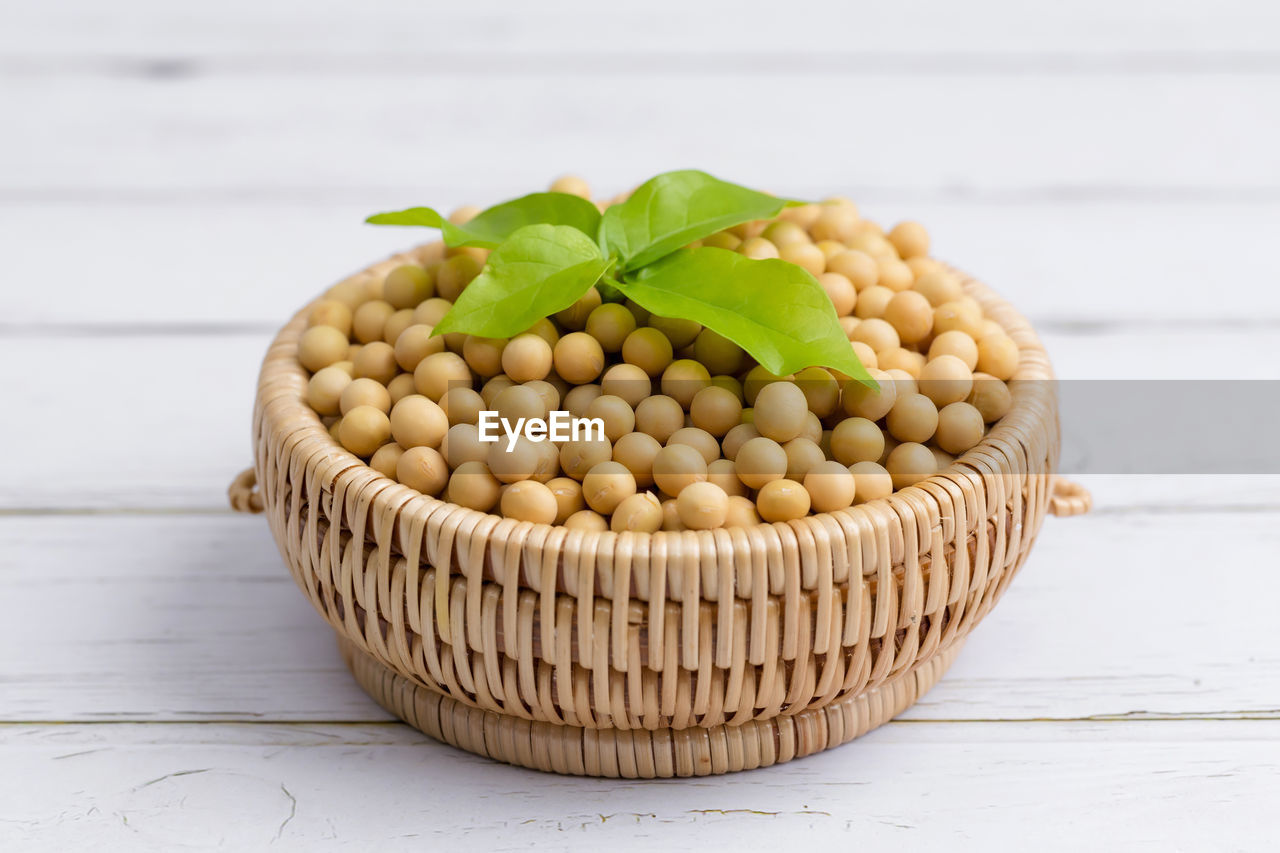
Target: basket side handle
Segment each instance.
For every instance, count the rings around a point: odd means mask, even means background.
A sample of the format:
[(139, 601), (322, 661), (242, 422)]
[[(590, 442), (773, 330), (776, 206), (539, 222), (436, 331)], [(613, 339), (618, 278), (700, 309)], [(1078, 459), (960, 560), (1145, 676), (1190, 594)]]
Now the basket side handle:
[(1048, 508), (1052, 515), (1063, 518), (1080, 515), (1088, 512), (1092, 505), (1092, 494), (1083, 486), (1062, 476), (1054, 476)]
[(247, 468), (235, 477), (228, 489), (228, 497), (232, 509), (238, 512), (251, 513), (261, 513), (264, 508), (261, 494), (257, 487), (256, 471), (252, 468)]

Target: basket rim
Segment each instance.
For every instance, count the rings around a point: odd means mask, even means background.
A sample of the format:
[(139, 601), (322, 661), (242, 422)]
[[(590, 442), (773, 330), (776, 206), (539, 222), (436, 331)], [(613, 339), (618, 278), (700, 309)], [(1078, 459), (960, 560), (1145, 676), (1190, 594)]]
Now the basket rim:
[[(391, 512), (398, 525), (415, 515), (427, 527), (433, 516), (456, 518), (456, 529), (487, 536), (523, 528), (528, 538), (560, 552), (574, 540), (593, 551), (611, 553), (625, 543), (629, 548), (639, 537), (658, 547), (696, 536), (709, 557), (722, 547), (733, 548), (738, 532), (754, 545), (765, 531), (786, 528), (826, 539), (834, 529), (854, 527), (869, 531), (922, 503), (938, 507), (934, 490), (952, 491), (990, 476), (1028, 474), (1009, 469), (1001, 445), (1026, 443), (1021, 439), (1030, 425), (1044, 429), (1046, 417), (1057, 418), (1056, 397), (1051, 362), (1030, 321), (986, 285), (951, 265), (942, 263), (943, 268), (958, 276), (965, 293), (979, 301), (985, 317), (998, 323), (1017, 344), (1021, 362), (1010, 382), (1012, 408), (984, 435), (983, 439), (944, 470), (884, 497), (843, 509), (784, 522), (762, 522), (751, 527), (695, 531), (624, 532), (571, 530), (560, 525), (515, 520), (465, 507), (421, 493), (382, 474), (334, 440), (318, 414), (305, 402), (308, 373), (296, 359), (297, 344), (314, 304), (324, 298), (324, 291), (308, 302), (275, 335), (260, 370), (255, 411), (255, 466), (261, 463), (256, 442), (261, 435), (274, 435), (277, 441), (289, 443), (288, 455), (292, 458), (301, 445), (320, 441), (331, 464), (320, 488), (331, 493), (340, 477), (355, 475), (360, 493), (373, 492), (367, 509), (375, 518)], [(415, 253), (435, 244), (427, 243), (373, 264), (343, 280), (376, 275), (402, 263), (420, 263)], [(976, 527), (984, 514), (969, 514), (969, 525)]]

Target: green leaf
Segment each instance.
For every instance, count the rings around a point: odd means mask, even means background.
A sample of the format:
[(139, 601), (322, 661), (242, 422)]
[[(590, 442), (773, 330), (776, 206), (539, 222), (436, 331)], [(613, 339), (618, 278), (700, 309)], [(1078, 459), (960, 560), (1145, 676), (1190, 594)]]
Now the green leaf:
[(569, 307), (598, 281), (609, 265), (594, 241), (574, 226), (538, 224), (519, 228), (490, 254), (486, 267), (463, 291), (452, 308), (435, 328), (434, 333), (458, 332), (487, 337), (509, 337), (524, 331), (538, 320)]
[(601, 217), (595, 205), (587, 199), (564, 193), (545, 192), (531, 194), (488, 208), (463, 225), (454, 225), (432, 208), (416, 207), (401, 211), (376, 214), (367, 218), (366, 222), (378, 225), (424, 226), (442, 230), (444, 241), (450, 247), (475, 246), (493, 249), (519, 228), (534, 224), (569, 225), (592, 237), (597, 233)]
[(367, 224), (402, 226), (417, 226), (441, 229), (448, 223), (437, 211), (428, 207), (414, 207), (403, 210), (379, 213), (368, 216), (365, 221)]
[(859, 360), (840, 325), (832, 303), (818, 281), (803, 268), (778, 259), (756, 260), (722, 249), (705, 247), (679, 251), (637, 272), (620, 283), (624, 293), (642, 307), (660, 316), (687, 318), (698, 322), (741, 346), (769, 371), (783, 376), (811, 366), (830, 367), (873, 387), (875, 383)]
[(615, 253), (622, 258), (624, 271), (638, 269), (692, 242), (744, 222), (776, 216), (789, 202), (783, 199), (720, 180), (706, 173), (695, 170), (682, 170), (661, 174), (643, 184), (624, 203), (607, 208), (600, 225), (600, 243), (606, 254)]
[(449, 246), (462, 245), (471, 235), (463, 228), (452, 223), (434, 209), (429, 207), (414, 207), (403, 210), (375, 214), (366, 218), (365, 223), (377, 225), (409, 226), (433, 228), (441, 230), (444, 241)]

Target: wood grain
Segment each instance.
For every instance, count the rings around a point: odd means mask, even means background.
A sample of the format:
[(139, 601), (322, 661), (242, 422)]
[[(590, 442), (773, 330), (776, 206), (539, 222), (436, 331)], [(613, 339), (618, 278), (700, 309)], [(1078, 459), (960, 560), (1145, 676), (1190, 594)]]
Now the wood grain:
[(1280, 833), (1271, 803), (1280, 767), (1276, 722), (1280, 659), (1272, 623), (1278, 478), (1090, 477), (1095, 514), (1047, 526), (1030, 563), (943, 682), (904, 720), (848, 747), (798, 763), (725, 779), (634, 785), (535, 776), (441, 747), (384, 718), (342, 670), (327, 630), (287, 579), (262, 522), (222, 511), (225, 481), (248, 460), (248, 402), (266, 336), (327, 280), (405, 242), (401, 234), (354, 227), (365, 212), (402, 203), (492, 201), (571, 170), (614, 188), (652, 171), (691, 164), (794, 193), (848, 192), (876, 217), (914, 216), (931, 225), (940, 253), (981, 275), (1040, 323), (1060, 372), (1098, 376), (1122, 363), (1129, 375), (1275, 375), (1277, 299), (1270, 253), (1279, 215), (1280, 11), (1253, 0), (1143, 2), (850, 4), (824, 0), (759, 11), (726, 1), (632, 5), (550, 0), (517, 15), (509, 5), (228, 0), (215, 4), (62, 2), (6, 5), (0, 29), (0, 209), (6, 268), (0, 350), (9, 369), (0, 439), (11, 451), (0, 487), (0, 599), (11, 604), (0, 637), (0, 848), (28, 850), (205, 847), (312, 849), (327, 841), (392, 850), (443, 840), (453, 849), (758, 846), (807, 839), (858, 844), (1079, 850), (1082, 839), (1114, 848), (1259, 849)]
[(173, 78), (16, 74), (0, 90), (0, 112), (42, 117), (11, 127), (0, 164), (0, 193), (18, 199), (94, 194), (385, 189), (389, 206), (420, 201), (419, 189), (453, 180), (481, 199), (545, 181), (548, 175), (572, 170), (593, 176), (602, 188), (624, 189), (642, 176), (696, 164), (748, 184), (798, 193), (887, 188), (984, 196), (1032, 191), (1051, 196), (1124, 192), (1274, 200), (1280, 192), (1280, 126), (1269, 106), (1280, 100), (1280, 75), (1239, 72), (1065, 75), (1052, 73), (954, 75), (945, 71), (902, 74), (834, 70), (754, 77), (747, 86), (739, 72), (710, 70), (693, 77), (655, 63), (627, 77), (583, 73), (580, 66), (534, 74), (388, 71), (192, 75)]
[(853, 744), (787, 765), (710, 779), (634, 782), (556, 777), (496, 764), (433, 743), (404, 726), (343, 726), (127, 725), (0, 728), (6, 773), (0, 775), (0, 837), (11, 849), (59, 851), (79, 846), (90, 836), (101, 849), (160, 850), (202, 848), (313, 850), (322, 844), (407, 851), (443, 843), (451, 850), (513, 850), (541, 844), (564, 850), (686, 849), (690, 844), (747, 849), (792, 843), (796, 837), (877, 849), (903, 844), (962, 850), (1010, 849), (1078, 850), (1080, 838), (1105, 838), (1108, 849), (1251, 849), (1280, 830), (1272, 805), (1275, 780), (1280, 772), (1280, 733), (1269, 723), (1153, 723), (1109, 724), (889, 724)]
[(1275, 8), (1248, 0), (1172, 0), (1158, 4), (1088, 0), (1044, 8), (1002, 0), (981, 0), (960, 6), (940, 0), (918, 0), (903, 7), (855, 5), (831, 0), (802, 0), (779, 10), (755, 10), (730, 0), (692, 3), (658, 0), (641, 5), (592, 3), (588, 0), (551, 0), (539, 4), (536, 14), (515, 14), (509, 5), (493, 0), (447, 5), (378, 0), (355, 7), (337, 2), (227, 0), (214, 6), (185, 8), (158, 0), (137, 0), (109, 10), (90, 0), (67, 0), (58, 4), (29, 4), (9, 12), (14, 26), (0, 30), (0, 55), (55, 58), (191, 56), (243, 62), (245, 57), (325, 56), (331, 63), (372, 56), (418, 60), (441, 51), (456, 61), (479, 52), (485, 56), (557, 56), (606, 51), (613, 62), (635, 54), (703, 54), (715, 60), (734, 54), (791, 55), (798, 62), (828, 53), (922, 56), (928, 58), (1012, 56), (1033, 60), (1056, 51), (1085, 57), (1116, 55), (1160, 59), (1162, 53), (1177, 52), (1185, 62), (1199, 57), (1273, 51), (1280, 47)]

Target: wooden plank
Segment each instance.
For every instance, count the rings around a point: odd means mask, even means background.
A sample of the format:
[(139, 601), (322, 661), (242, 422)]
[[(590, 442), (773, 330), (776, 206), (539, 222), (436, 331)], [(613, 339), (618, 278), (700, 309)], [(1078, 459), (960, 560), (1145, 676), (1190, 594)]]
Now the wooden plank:
[[(469, 195), (441, 187), (407, 193), (367, 191), (310, 201), (276, 196), (248, 199), (97, 202), (77, 214), (74, 203), (0, 203), (0, 231), (9, 236), (5, 263), (14, 286), (7, 296), (3, 326), (30, 324), (258, 324), (271, 329), (325, 285), (372, 261), (434, 235), (424, 230), (374, 228), (360, 223), (371, 212), (405, 201), (426, 202), (449, 209), (467, 200), (487, 203), (544, 186), (543, 176), (523, 187), (514, 184), (491, 196)], [(1280, 203), (1157, 203), (1129, 200), (1060, 202), (909, 199), (876, 193), (858, 198), (866, 215), (887, 225), (908, 217), (927, 223), (933, 235), (936, 254), (984, 278), (1037, 323), (1066, 324), (1188, 322), (1193, 330), (1233, 320), (1280, 321), (1280, 289), (1259, 272), (1271, 263), (1271, 237), (1280, 230)], [(71, 245), (79, 259), (91, 259), (92, 273), (57, 275), (57, 286), (42, 286)], [(1229, 283), (1231, 298), (1211, 306), (1205, 296), (1210, 282)], [(1176, 251), (1187, 245), (1232, 246), (1231, 251)]]
[[(359, 692), (338, 657), (330, 630), (293, 585), (261, 518), (233, 516), (0, 516), (0, 599), (14, 603), (0, 627), (0, 721), (166, 721), (223, 720), (371, 721), (387, 717)], [(1240, 614), (1241, 589), (1258, 602), (1280, 597), (1273, 556), (1280, 547), (1280, 506), (1266, 512), (1148, 511), (1048, 521), (1025, 570), (975, 633), (952, 670), (907, 716), (915, 720), (1199, 718), (1280, 718), (1280, 642), (1270, 620)]]
[[(0, 419), (0, 446), (21, 448), (8, 459), (5, 479), (0, 480), (0, 509), (213, 509), (225, 507), (225, 488), (236, 473), (251, 464), (250, 422), (258, 365), (271, 336), (261, 332), (194, 334), (181, 330), (139, 335), (47, 335), (38, 330), (33, 336), (13, 335), (0, 339), (0, 361), (34, 366), (13, 375), (7, 395), (18, 415)], [(1198, 353), (1231, 353), (1230, 369), (1208, 358), (1186, 358), (1188, 334), (1183, 329), (1133, 328), (1046, 333), (1043, 338), (1063, 378), (1215, 379), (1229, 369), (1234, 379), (1275, 379), (1280, 368), (1273, 355), (1280, 347), (1280, 327), (1207, 330), (1195, 335)], [(1137, 501), (1177, 505), (1234, 503), (1267, 498), (1278, 478), (1205, 478), (1203, 490), (1153, 493), (1141, 478), (1113, 479), (1098, 497), (1101, 505), (1124, 505), (1128, 488), (1137, 488)]]
[(137, 0), (107, 9), (89, 0), (27, 5), (6, 11), (10, 25), (0, 29), (0, 53), (21, 57), (155, 57), (188, 56), (237, 59), (264, 54), (289, 58), (322, 54), (338, 62), (359, 54), (419, 59), (424, 54), (444, 53), (452, 57), (513, 51), (540, 56), (607, 50), (611, 61), (635, 53), (796, 54), (798, 59), (826, 52), (1039, 56), (1059, 50), (1091, 55), (1187, 52), (1193, 55), (1277, 50), (1277, 16), (1270, 4), (1231, 0), (1211, 4), (1194, 0), (1161, 3), (1157, 9), (1146, 3), (1091, 0), (1040, 9), (1007, 0), (984, 0), (959, 6), (939, 0), (922, 0), (902, 9), (856, 6), (831, 0), (791, 3), (784, 14), (765, 14), (725, 0), (693, 4), (659, 0), (639, 6), (572, 0), (539, 3), (536, 12), (490, 1), (444, 6), (381, 0), (356, 7), (341, 3), (291, 0), (266, 4), (240, 0), (190, 10), (156, 0)]
[(538, 774), (482, 760), (428, 741), (403, 727), (263, 726), (208, 725), (8, 727), (0, 731), (7, 773), (0, 774), (0, 837), (9, 849), (60, 851), (80, 846), (90, 835), (101, 849), (170, 850), (176, 847), (307, 850), (338, 841), (381, 850), (417, 850), (436, 840), (452, 850), (713, 848), (768, 849), (804, 841), (886, 849), (906, 843), (947, 850), (1077, 850), (1105, 838), (1108, 849), (1264, 849), (1280, 829), (1272, 802), (1280, 764), (1280, 735), (1271, 723), (1149, 723), (1124, 725), (889, 725), (846, 747), (778, 767), (693, 781), (605, 781)]
[[(973, 635), (947, 678), (908, 714), (923, 718), (1018, 717), (1135, 717), (1198, 716), (1227, 718), (1253, 716), (1280, 719), (1280, 642), (1271, 629), (1246, 627), (1239, 615), (1239, 585), (1213, 583), (1215, 573), (1232, 576), (1252, 588), (1280, 591), (1267, 557), (1280, 543), (1280, 489), (1274, 489), (1270, 510), (1249, 514), (1152, 513), (1089, 517), (1048, 522), (1028, 564), (1002, 603)], [(994, 695), (1008, 691), (1017, 712), (980, 712), (979, 706), (1004, 704)], [(1217, 643), (1227, 625), (1242, 633), (1243, 645)]]
[(602, 187), (621, 188), (661, 170), (697, 164), (747, 183), (790, 192), (852, 186), (967, 193), (1165, 191), (1274, 199), (1280, 187), (1280, 125), (1271, 106), (1280, 100), (1280, 75), (1244, 73), (953, 74), (944, 70), (902, 74), (839, 69), (752, 78), (748, 86), (735, 70), (691, 75), (643, 62), (634, 75), (584, 74), (579, 66), (539, 73), (470, 73), (428, 70), (202, 75), (154, 78), (16, 74), (0, 90), (3, 114), (42, 117), (13, 127), (0, 148), (0, 191), (18, 201), (59, 192), (81, 198), (95, 193), (254, 192), (284, 189), (387, 189), (387, 205), (418, 201), (417, 187), (451, 180), (482, 198), (568, 170), (593, 175)]
[[(21, 371), (11, 392), (33, 419), (0, 418), (0, 443), (24, 450), (15, 456), (24, 460), (0, 482), (0, 507), (107, 508), (221, 508), (226, 506), (225, 487), (236, 473), (251, 463), (251, 415), (258, 368), (271, 336), (257, 333), (189, 336), (178, 333), (139, 337), (6, 338), (0, 341), (0, 354), (41, 368)], [(53, 377), (76, 377), (65, 387)]]
[(204, 719), (371, 720), (388, 719), (360, 690), (341, 663), (331, 631), (292, 582), (262, 517), (232, 516), (127, 516), (0, 518), (4, 547), (0, 551), (0, 580), (5, 600), (20, 603), (23, 615), (1, 627), (0, 671), (5, 682), (0, 720), (200, 720)]

